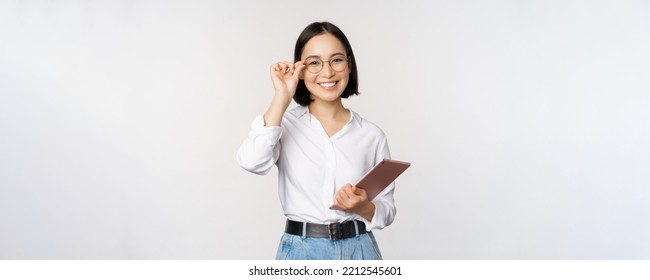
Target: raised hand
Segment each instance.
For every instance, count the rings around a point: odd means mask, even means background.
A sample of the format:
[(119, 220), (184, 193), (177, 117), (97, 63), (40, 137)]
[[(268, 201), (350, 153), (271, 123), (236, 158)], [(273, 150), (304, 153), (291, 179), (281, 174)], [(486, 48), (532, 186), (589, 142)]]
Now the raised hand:
[(271, 77), (275, 90), (275, 94), (271, 103), (271, 104), (264, 115), (265, 126), (280, 126), (282, 119), (284, 113), (288, 107), (296, 91), (298, 82), (300, 81), (302, 71), (306, 66), (301, 60), (295, 63), (287, 62), (279, 62), (272, 65), (270, 71)]
[(301, 61), (295, 63), (287, 62), (277, 62), (271, 66), (271, 76), (276, 95), (277, 94), (285, 94), (292, 98), (295, 94), (296, 90), (301, 74), (302, 70), (307, 66)]

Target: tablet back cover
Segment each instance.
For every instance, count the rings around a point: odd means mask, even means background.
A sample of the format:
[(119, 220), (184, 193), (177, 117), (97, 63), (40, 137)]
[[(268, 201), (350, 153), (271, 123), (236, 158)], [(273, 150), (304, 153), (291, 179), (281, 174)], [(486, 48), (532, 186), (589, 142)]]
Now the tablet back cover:
[(384, 159), (376, 165), (362, 177), (362, 179), (355, 185), (366, 190), (369, 200), (371, 201), (410, 166), (410, 163), (396, 160)]

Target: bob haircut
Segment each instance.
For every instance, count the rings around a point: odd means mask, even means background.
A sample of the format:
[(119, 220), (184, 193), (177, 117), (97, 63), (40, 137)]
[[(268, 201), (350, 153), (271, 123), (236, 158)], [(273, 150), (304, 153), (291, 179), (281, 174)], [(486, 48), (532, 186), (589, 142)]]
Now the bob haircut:
[[(314, 22), (306, 27), (299, 36), (296, 42), (294, 54), (294, 63), (301, 60), (302, 51), (307, 42), (314, 37), (326, 33), (332, 34), (334, 36), (344, 45), (348, 59), (348, 65), (350, 68), (349, 80), (347, 85), (341, 95), (342, 98), (347, 98), (351, 95), (358, 95), (358, 79), (357, 68), (353, 52), (350, 43), (342, 31), (332, 23), (326, 22)], [(304, 80), (300, 79), (297, 86), (296, 92), (293, 98), (295, 102), (303, 106), (309, 105), (313, 100), (310, 95), (311, 95), (305, 85)]]

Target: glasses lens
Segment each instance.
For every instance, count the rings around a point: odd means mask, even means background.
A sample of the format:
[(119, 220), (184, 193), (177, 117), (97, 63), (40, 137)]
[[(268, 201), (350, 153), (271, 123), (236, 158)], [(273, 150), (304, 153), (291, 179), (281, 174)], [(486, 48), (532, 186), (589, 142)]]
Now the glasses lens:
[(338, 71), (344, 71), (347, 65), (347, 60), (345, 56), (335, 56), (330, 59), (330, 64), (333, 70)]
[(322, 69), (323, 63), (320, 59), (316, 58), (310, 58), (305, 61), (305, 63), (307, 66), (307, 70), (312, 73), (317, 73)]

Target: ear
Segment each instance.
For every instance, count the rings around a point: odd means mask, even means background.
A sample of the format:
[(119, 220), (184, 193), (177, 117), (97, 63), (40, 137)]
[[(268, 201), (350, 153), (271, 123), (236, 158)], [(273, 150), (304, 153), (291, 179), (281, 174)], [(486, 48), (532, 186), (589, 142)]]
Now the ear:
[(304, 73), (305, 69), (302, 69), (299, 73), (299, 78), (300, 80), (304, 80)]

